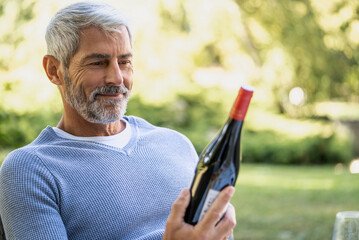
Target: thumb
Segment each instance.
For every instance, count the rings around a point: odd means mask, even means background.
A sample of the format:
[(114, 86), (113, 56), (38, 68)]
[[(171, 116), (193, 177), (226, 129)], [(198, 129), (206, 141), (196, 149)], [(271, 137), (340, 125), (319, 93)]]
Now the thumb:
[(183, 219), (185, 215), (186, 209), (189, 204), (190, 200), (190, 193), (188, 189), (183, 189), (176, 200), (175, 201), (172, 206), (172, 209), (168, 219), (169, 222), (180, 224), (181, 223), (184, 221)]

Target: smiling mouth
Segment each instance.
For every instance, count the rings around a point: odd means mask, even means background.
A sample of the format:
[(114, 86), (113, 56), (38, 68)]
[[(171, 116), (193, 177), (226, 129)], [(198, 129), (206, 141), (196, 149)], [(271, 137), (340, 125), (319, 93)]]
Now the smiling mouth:
[(118, 85), (120, 86), (107, 86), (99, 87), (93, 90), (90, 95), (89, 100), (92, 102), (96, 101), (98, 98), (104, 100), (118, 100), (116, 101), (123, 99), (128, 98), (129, 93), (130, 93), (128, 89), (123, 85)]
[(114, 96), (118, 96), (123, 94), (119, 93), (102, 93), (100, 94), (96, 94), (99, 96), (111, 96), (109, 97)]
[(104, 94), (98, 94), (97, 93), (96, 98), (98, 97), (109, 98), (118, 98), (122, 97), (123, 94), (121, 93), (108, 93)]

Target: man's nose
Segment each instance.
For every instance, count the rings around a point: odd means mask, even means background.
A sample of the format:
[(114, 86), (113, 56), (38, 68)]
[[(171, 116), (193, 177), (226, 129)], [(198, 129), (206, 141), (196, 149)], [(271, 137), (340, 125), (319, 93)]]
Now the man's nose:
[(119, 65), (117, 61), (113, 61), (113, 63), (109, 64), (106, 75), (105, 79), (105, 83), (108, 85), (121, 85), (123, 82), (123, 76)]

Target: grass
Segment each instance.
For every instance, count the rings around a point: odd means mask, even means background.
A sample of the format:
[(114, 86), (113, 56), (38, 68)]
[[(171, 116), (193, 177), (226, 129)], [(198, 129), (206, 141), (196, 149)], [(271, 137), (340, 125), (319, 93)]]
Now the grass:
[(359, 210), (358, 204), (359, 194), (359, 174), (354, 175), (345, 170), (335, 173), (333, 166), (287, 166), (242, 164), (241, 172), (236, 185), (236, 191), (231, 203), (235, 206), (237, 215), (237, 225), (235, 229), (234, 234), (236, 240), (309, 240), (316, 240), (331, 239), (332, 236), (336, 213), (340, 211)]

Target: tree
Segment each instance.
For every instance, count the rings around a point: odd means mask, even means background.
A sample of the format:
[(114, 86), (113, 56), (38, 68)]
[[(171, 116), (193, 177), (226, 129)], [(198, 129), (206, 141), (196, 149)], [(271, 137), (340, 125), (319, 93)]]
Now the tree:
[[(272, 64), (278, 70), (272, 69), (276, 73), (272, 87), (277, 105), (284, 111), (285, 98), (292, 87), (299, 86), (306, 90), (308, 102), (321, 101), (331, 99), (351, 100), (354, 96), (359, 94), (359, 84), (357, 80), (358, 73), (359, 48), (358, 33), (359, 23), (358, 19), (359, 2), (350, 0), (334, 1), (299, 0), (295, 1), (279, 0), (235, 0), (241, 10), (254, 46), (257, 50), (264, 67), (271, 62), (276, 61), (275, 57), (281, 57), (279, 53), (282, 53), (283, 63), (278, 65)], [(266, 79), (265, 73), (261, 76)], [(282, 74), (288, 72), (290, 74)]]

